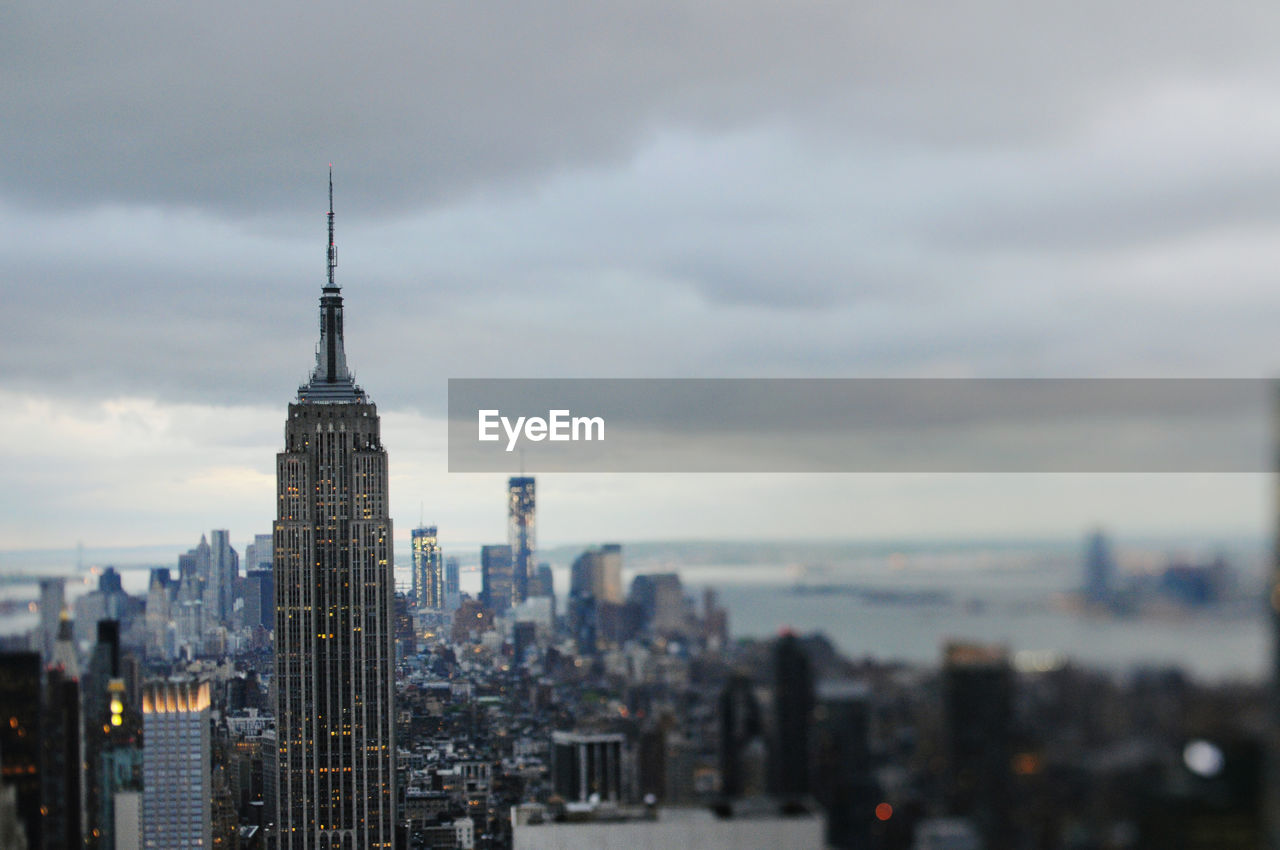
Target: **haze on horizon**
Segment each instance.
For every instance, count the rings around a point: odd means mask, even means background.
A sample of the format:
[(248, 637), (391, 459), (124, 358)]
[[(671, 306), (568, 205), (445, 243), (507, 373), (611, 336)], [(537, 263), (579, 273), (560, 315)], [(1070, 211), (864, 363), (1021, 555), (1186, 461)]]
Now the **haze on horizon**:
[[(398, 537), (422, 516), (456, 541), (503, 538), (503, 476), (445, 472), (444, 388), (447, 377), (1274, 376), (1280, 212), (1280, 9), (1265, 3), (1167, 3), (1149, 12), (1093, 1), (1055, 10), (989, 1), (930, 7), (751, 0), (492, 7), (484, 4), (222, 4), (217, 7), (91, 2), (68, 10), (22, 0), (0, 9), (0, 335), (0, 549), (167, 543), (226, 526), (238, 542), (269, 529), (286, 405), (311, 365), (324, 256), (325, 167), (336, 165), (338, 279), (347, 299), (347, 351), (359, 380), (383, 412)], [(1271, 513), (1269, 476), (751, 476), (540, 475), (538, 533), (545, 541), (698, 538), (1072, 536), (1100, 522), (1120, 533), (1262, 533)]]

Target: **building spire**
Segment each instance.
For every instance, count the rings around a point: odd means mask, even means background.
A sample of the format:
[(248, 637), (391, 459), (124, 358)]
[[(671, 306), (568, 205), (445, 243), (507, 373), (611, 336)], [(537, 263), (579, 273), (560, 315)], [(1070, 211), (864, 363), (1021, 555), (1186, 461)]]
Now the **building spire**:
[(363, 391), (355, 384), (346, 364), (343, 336), (343, 300), (335, 280), (336, 250), (334, 231), (333, 184), (332, 164), (330, 162), (327, 263), (327, 278), (320, 301), (320, 339), (316, 351), (316, 364), (308, 383), (300, 386), (298, 396), (300, 402), (327, 403), (362, 402), (367, 400)]
[(333, 184), (333, 166), (331, 161), (329, 165), (329, 198), (327, 267), (328, 288), (338, 288), (335, 282), (336, 254), (334, 231)]

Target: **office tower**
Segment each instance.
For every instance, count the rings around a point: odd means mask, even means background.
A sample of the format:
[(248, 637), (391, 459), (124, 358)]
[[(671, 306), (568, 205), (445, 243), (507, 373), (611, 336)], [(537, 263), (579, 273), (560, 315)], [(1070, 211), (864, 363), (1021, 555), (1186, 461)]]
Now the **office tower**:
[(211, 759), (210, 688), (208, 683), (155, 682), (145, 686), (142, 705), (145, 741), (143, 807), (144, 847), (171, 850), (205, 849), (212, 846), (211, 813)]
[(763, 766), (759, 757), (763, 748), (763, 727), (760, 708), (749, 679), (741, 674), (732, 674), (726, 684), (719, 699), (720, 764), (722, 796), (730, 800), (748, 796), (761, 795), (764, 791)]
[(193, 657), (201, 653), (203, 648), (204, 615), (203, 610), (203, 583), (196, 573), (193, 565), (190, 572), (184, 572), (180, 580), (173, 605), (173, 611), (175, 626), (176, 653), (185, 650), (188, 656)]
[(378, 411), (347, 370), (343, 341), (343, 300), (334, 278), (332, 185), (330, 181), (328, 277), (320, 302), (321, 329), (314, 370), (288, 409), (284, 450), (277, 455), (278, 518), (274, 524), (276, 713), (279, 757), (277, 776), (277, 828), (280, 850), (309, 850), (336, 847), (368, 850), (393, 847), (396, 794), (395, 745), (392, 521), (389, 517), (387, 454), (381, 444)]
[(82, 704), (85, 730), (83, 760), (85, 767), (84, 785), (86, 846), (110, 848), (103, 813), (111, 799), (102, 779), (106, 754), (128, 735), (123, 726), (123, 712), (113, 709), (123, 691), (123, 686), (113, 687), (113, 683), (122, 683), (119, 621), (104, 620), (97, 623), (97, 639), (90, 652), (88, 663), (82, 681)]
[(954, 643), (946, 646), (942, 676), (947, 799), (951, 814), (971, 818), (984, 839), (984, 846), (997, 850), (1009, 845), (1012, 739), (1014, 680), (1006, 649), (1000, 647)]
[(155, 568), (151, 570), (146, 601), (146, 654), (149, 658), (169, 660), (173, 657), (172, 605), (173, 599), (173, 587), (169, 568)]
[(568, 614), (571, 629), (581, 652), (595, 653), (601, 641), (608, 641), (609, 622), (620, 619), (607, 610), (611, 606), (620, 606), (622, 602), (621, 567), (623, 563), (620, 544), (606, 544), (600, 548), (584, 551), (571, 566)]
[(632, 582), (630, 599), (638, 605), (644, 618), (655, 634), (670, 635), (683, 633), (688, 625), (688, 620), (683, 589), (679, 575), (674, 573), (637, 575)]
[(512, 554), (510, 547), (505, 545), (486, 545), (481, 548), (482, 589), (480, 598), (483, 605), (499, 615), (512, 607), (514, 593)]
[(445, 561), (445, 598), (447, 611), (455, 611), (460, 606), (460, 565), (458, 557), (447, 557)]
[(83, 841), (81, 801), (81, 757), (80, 695), (79, 672), (71, 623), (64, 613), (59, 625), (59, 633), (53, 657), (45, 673), (42, 727), (42, 809), (45, 847), (55, 848), (80, 847)]
[(508, 484), (508, 543), (511, 552), (513, 576), (513, 604), (518, 604), (530, 596), (529, 585), (535, 569), (534, 552), (536, 547), (535, 508), (535, 478), (520, 476), (510, 478)]
[(441, 611), (445, 606), (445, 581), (443, 557), (439, 544), (437, 526), (423, 526), (411, 530), (412, 560), (412, 600), (417, 607)]
[(41, 703), (41, 660), (37, 652), (0, 653), (0, 736), (0, 784), (15, 788), (18, 813), (24, 829), (28, 848), (44, 848), (41, 816), (40, 811), (43, 779), (40, 770), (41, 757), (40, 744), (43, 733)]
[(246, 573), (256, 570), (271, 570), (273, 565), (273, 539), (271, 534), (256, 534), (252, 543), (246, 546), (244, 562)]
[(539, 563), (536, 568), (530, 584), (530, 597), (549, 597), (554, 599), (555, 595), (553, 572), (549, 563)]
[(623, 602), (621, 573), (622, 565), (622, 553), (620, 544), (606, 544), (596, 549), (590, 549), (582, 553), (574, 562), (571, 569), (571, 596), (618, 604)]
[(786, 631), (778, 639), (774, 648), (774, 745), (772, 755), (773, 793), (784, 800), (795, 800), (807, 796), (811, 790), (810, 760), (814, 699), (814, 682), (811, 663), (794, 632)]
[(235, 580), (238, 576), (238, 553), (230, 546), (229, 531), (222, 529), (212, 530), (209, 545), (209, 571), (204, 590), (204, 612), (206, 619), (206, 630), (211, 626), (225, 626), (229, 624), (234, 604), (234, 589)]
[(513, 643), (513, 663), (517, 668), (525, 666), (527, 660), (526, 656), (530, 650), (536, 648), (536, 623), (531, 621), (517, 621), (513, 627), (512, 639)]
[(594, 797), (600, 801), (621, 802), (623, 797), (622, 751), (625, 737), (622, 733), (578, 733), (557, 731), (552, 733), (551, 774), (554, 792), (568, 802), (587, 802)]
[(1108, 541), (1104, 534), (1099, 531), (1090, 535), (1086, 544), (1084, 594), (1087, 601), (1100, 604), (1108, 602), (1114, 589), (1113, 585), (1115, 568)]
[(874, 777), (870, 749), (870, 690), (864, 683), (853, 681), (825, 681), (818, 684), (817, 699), (821, 721), (816, 725), (815, 770), (815, 791), (827, 813), (826, 826), (827, 846), (834, 848), (860, 848), (872, 846), (878, 790)]
[(260, 626), (269, 630), (274, 627), (274, 575), (271, 569), (254, 569), (247, 573), (245, 583), (245, 625), (252, 629)]
[(51, 662), (55, 643), (57, 639), (62, 612), (66, 609), (65, 590), (65, 579), (57, 578), (55, 579), (42, 579), (39, 583), (39, 625), (37, 634), (38, 644), (30, 647), (40, 653), (44, 664)]

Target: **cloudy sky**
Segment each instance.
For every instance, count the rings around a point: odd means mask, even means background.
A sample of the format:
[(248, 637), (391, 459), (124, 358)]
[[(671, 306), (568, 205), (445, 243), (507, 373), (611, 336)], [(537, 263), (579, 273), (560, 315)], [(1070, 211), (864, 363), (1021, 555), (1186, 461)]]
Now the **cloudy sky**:
[[(736, 0), (503, 3), (438, 0), (386, 3), (17, 3), (0, 8), (0, 549), (192, 542), (204, 528), (229, 526), (237, 543), (269, 528), (285, 407), (311, 365), (324, 263), (327, 164), (334, 162), (349, 361), (383, 413), (399, 533), (423, 516), (459, 545), (503, 538), (503, 477), (446, 473), (444, 413), (448, 377), (1273, 376), (1280, 365), (1275, 333), (1280, 312), (1280, 8), (1271, 3), (927, 3)], [(1096, 521), (1122, 531), (1263, 531), (1270, 505), (1262, 476), (545, 476), (540, 479), (540, 535), (545, 542), (744, 535), (854, 537), (1076, 534)]]

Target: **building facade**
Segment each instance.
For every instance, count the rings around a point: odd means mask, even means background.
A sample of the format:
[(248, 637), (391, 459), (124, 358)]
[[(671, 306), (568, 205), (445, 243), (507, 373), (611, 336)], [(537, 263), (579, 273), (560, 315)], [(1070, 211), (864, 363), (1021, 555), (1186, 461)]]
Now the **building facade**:
[(446, 608), (445, 580), (443, 555), (439, 544), (437, 526), (424, 526), (411, 530), (412, 562), (412, 591), (414, 604), (418, 607), (439, 610)]
[(211, 816), (211, 753), (210, 688), (208, 682), (196, 683), (159, 682), (150, 684), (143, 691), (144, 740), (143, 846), (151, 850), (192, 850), (212, 847)]
[(392, 522), (389, 517), (387, 455), (381, 444), (378, 410), (348, 372), (343, 345), (343, 300), (334, 279), (332, 184), (330, 188), (328, 279), (321, 296), (321, 330), (314, 371), (287, 412), (285, 450), (277, 455), (278, 517), (274, 524), (275, 644), (276, 709), (279, 763), (276, 778), (278, 848), (285, 850), (369, 850), (394, 846), (395, 806), (395, 746)]
[(519, 476), (510, 478), (508, 484), (508, 542), (511, 552), (513, 575), (513, 604), (519, 604), (530, 596), (530, 584), (535, 568), (534, 554), (536, 546), (535, 525), (535, 481), (533, 477)]
[(487, 545), (481, 547), (481, 561), (482, 579), (481, 602), (498, 615), (510, 610), (514, 601), (514, 586), (512, 552), (508, 545)]

